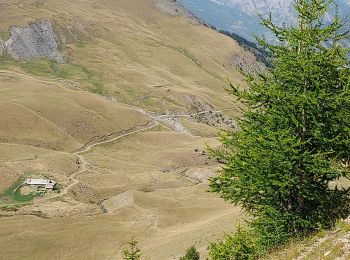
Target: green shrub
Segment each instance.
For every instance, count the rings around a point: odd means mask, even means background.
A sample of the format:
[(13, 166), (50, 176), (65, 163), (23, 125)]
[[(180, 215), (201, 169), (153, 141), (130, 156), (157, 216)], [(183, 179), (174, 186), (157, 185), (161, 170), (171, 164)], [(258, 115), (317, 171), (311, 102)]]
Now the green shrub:
[(224, 239), (215, 243), (211, 244), (209, 248), (210, 252), (209, 253), (210, 257), (214, 260), (249, 260), (254, 259), (260, 254), (260, 250), (257, 239), (253, 232), (249, 229), (245, 229), (239, 226), (236, 232), (232, 235), (225, 235)]
[(128, 260), (137, 260), (141, 259), (141, 251), (137, 246), (138, 242), (136, 240), (132, 239), (128, 242), (129, 248), (124, 250), (123, 251), (123, 259)]
[(189, 248), (186, 252), (185, 256), (181, 257), (180, 260), (198, 260), (200, 259), (200, 255), (198, 251), (196, 250), (195, 246), (193, 246)]

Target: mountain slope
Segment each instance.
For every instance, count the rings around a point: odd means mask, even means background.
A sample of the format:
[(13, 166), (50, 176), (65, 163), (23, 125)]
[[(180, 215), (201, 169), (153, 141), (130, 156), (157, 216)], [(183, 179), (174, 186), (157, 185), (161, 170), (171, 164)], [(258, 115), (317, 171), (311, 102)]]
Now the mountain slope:
[[(215, 0), (180, 0), (179, 2), (181, 3), (198, 17), (202, 18), (207, 22), (218, 28), (238, 34), (249, 40), (254, 40), (253, 35), (261, 36), (262, 35), (266, 35), (268, 32), (265, 28), (260, 25), (260, 21), (257, 15), (258, 13), (266, 17), (271, 13), (274, 21), (278, 24), (294, 22), (295, 16), (293, 5), (294, 1), (292, 0)], [(347, 17), (350, 12), (350, 2), (346, 0), (336, 0), (340, 13), (343, 17)]]
[(291, 260), (295, 259), (300, 260), (325, 259), (323, 260), (331, 259), (335, 259), (344, 260), (349, 259), (350, 255), (350, 230), (349, 219), (343, 221), (339, 221), (336, 226), (333, 230), (323, 231), (320, 232), (311, 237), (301, 240), (297, 240), (293, 242), (289, 245), (266, 257), (263, 259), (272, 259), (277, 260), (284, 259)]
[[(222, 236), (224, 230), (230, 230), (240, 219), (242, 213), (213, 194), (207, 193), (207, 180), (220, 166), (205, 150), (206, 145), (217, 146), (217, 132), (220, 127), (233, 129), (237, 127), (232, 117), (240, 113), (235, 101), (226, 91), (228, 80), (241, 84), (242, 77), (235, 66), (237, 60), (254, 66), (257, 59), (231, 39), (207, 28), (191, 18), (190, 14), (170, 1), (137, 0), (103, 1), (84, 0), (72, 1), (10, 0), (1, 2), (0, 15), (1, 56), (0, 63), (0, 105), (2, 113), (0, 126), (0, 255), (7, 259), (46, 258), (74, 259), (114, 259), (119, 257), (124, 245), (132, 236), (140, 241), (140, 245), (146, 256), (152, 259), (166, 259), (180, 255), (192, 244), (196, 244), (204, 256), (209, 241)], [(53, 179), (59, 183), (58, 190), (41, 195), (18, 185), (28, 177)]]

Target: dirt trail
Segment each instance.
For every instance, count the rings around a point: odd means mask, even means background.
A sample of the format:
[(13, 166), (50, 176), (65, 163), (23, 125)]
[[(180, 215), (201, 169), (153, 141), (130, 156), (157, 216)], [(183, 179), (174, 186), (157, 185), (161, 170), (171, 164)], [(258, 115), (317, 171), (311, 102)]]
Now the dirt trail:
[(84, 158), (83, 154), (89, 151), (94, 147), (100, 145), (106, 144), (131, 135), (147, 130), (151, 129), (159, 125), (157, 124), (159, 123), (154, 123), (150, 125), (148, 124), (139, 129), (131, 131), (128, 132), (112, 138), (107, 140), (104, 140), (99, 142), (93, 143), (84, 147), (83, 149), (73, 153), (77, 158), (77, 163), (78, 161), (79, 166), (78, 170), (70, 176), (70, 180), (73, 182), (63, 189), (59, 194), (45, 198), (43, 199), (45, 200), (49, 200), (61, 197), (67, 194), (71, 188), (78, 184), (79, 182), (80, 181), (75, 178), (79, 175), (87, 171), (88, 170), (88, 166), (90, 163)]
[[(67, 195), (70, 189), (79, 183), (79, 180), (76, 179), (77, 176), (87, 171), (90, 163), (84, 158), (83, 154), (89, 151), (94, 147), (100, 145), (110, 143), (117, 140), (143, 131), (151, 129), (159, 125), (169, 128), (167, 126), (162, 124), (162, 119), (166, 118), (170, 119), (175, 118), (187, 117), (191, 117), (212, 112), (213, 113), (220, 113), (226, 111), (232, 110), (235, 108), (228, 108), (217, 110), (207, 110), (201, 111), (197, 113), (181, 114), (162, 114), (160, 115), (150, 111), (128, 104), (120, 103), (108, 98), (105, 99), (130, 108), (144, 115), (150, 119), (150, 122), (136, 129), (134, 128), (116, 133), (113, 133), (107, 136), (103, 137), (99, 140), (94, 142), (92, 141), (86, 144), (81, 148), (74, 152), (69, 154), (75, 155), (77, 158), (77, 163), (79, 164), (79, 168), (70, 177), (71, 183), (67, 186), (58, 194), (48, 197), (40, 199), (43, 200), (49, 200), (59, 198)], [(31, 75), (25, 74), (19, 72), (7, 70), (0, 70), (0, 73), (7, 73), (15, 75), (22, 77), (34, 79), (71, 92), (85, 92), (91, 94), (93, 93), (80, 89), (75, 90), (64, 86), (62, 86), (62, 82), (60, 83), (55, 80), (47, 80), (36, 77)]]
[[(89, 162), (84, 158), (83, 154), (91, 150), (93, 147), (113, 142), (122, 138), (127, 137), (134, 134), (154, 128), (161, 124), (157, 120), (157, 118), (162, 117), (169, 116), (167, 115), (162, 115), (152, 118), (154, 122), (149, 122), (145, 125), (138, 129), (134, 130), (125, 131), (125, 133), (113, 137), (113, 134), (111, 135), (112, 137), (108, 139), (89, 144), (84, 146), (80, 149), (73, 153), (77, 157), (77, 161), (79, 164), (79, 168), (75, 173), (70, 176), (72, 183), (63, 189), (59, 194), (43, 199), (47, 200), (61, 197), (67, 194), (71, 188), (78, 184), (80, 181), (74, 178), (88, 170)], [(205, 113), (209, 113), (209, 111), (203, 111), (194, 114), (182, 115), (175, 115), (181, 117), (188, 116), (188, 117), (197, 115)], [(224, 110), (212, 111), (215, 112), (222, 112), (229, 109), (222, 109)]]
[[(145, 125), (138, 129), (134, 130), (125, 131), (125, 133), (113, 137), (113, 133), (111, 138), (86, 145), (72, 154), (73, 154), (77, 157), (79, 166), (78, 170), (70, 176), (71, 184), (64, 188), (59, 194), (45, 198), (43, 200), (48, 200), (58, 198), (68, 194), (69, 190), (80, 182), (76, 178), (77, 176), (83, 173), (88, 170), (88, 166), (90, 163), (84, 158), (83, 154), (91, 150), (93, 147), (113, 142), (122, 138), (127, 137), (134, 134), (154, 128), (161, 124), (157, 120), (158, 117), (169, 116), (167, 115), (162, 115), (153, 118), (153, 122), (149, 122)], [(197, 115), (205, 113), (209, 113), (209, 111), (203, 111), (194, 114), (182, 115), (175, 115), (177, 116), (184, 117)], [(216, 112), (222, 112), (226, 110), (224, 108), (223, 110), (213, 111)]]
[[(185, 114), (177, 114), (179, 115), (173, 114), (174, 115), (168, 114), (162, 114), (160, 115), (142, 108), (132, 105), (124, 103), (119, 102), (109, 98), (105, 97), (105, 98), (111, 102), (113, 102), (133, 109), (136, 111), (141, 113), (151, 119), (156, 120), (157, 118), (170, 117), (176, 118), (181, 117), (188, 117), (209, 113), (211, 112), (216, 113), (220, 113), (222, 112), (234, 110), (236, 108), (231, 107), (218, 110), (207, 110), (201, 111), (197, 113)], [(74, 89), (63, 86), (62, 86), (64, 79), (60, 79), (46, 80), (41, 78), (26, 74), (15, 71), (7, 70), (0, 69), (0, 73), (8, 73), (23, 77), (34, 79), (44, 83), (47, 83), (56, 87), (72, 92), (85, 92), (90, 94), (94, 94), (90, 92), (85, 90), (84, 90), (80, 88), (75, 90)]]

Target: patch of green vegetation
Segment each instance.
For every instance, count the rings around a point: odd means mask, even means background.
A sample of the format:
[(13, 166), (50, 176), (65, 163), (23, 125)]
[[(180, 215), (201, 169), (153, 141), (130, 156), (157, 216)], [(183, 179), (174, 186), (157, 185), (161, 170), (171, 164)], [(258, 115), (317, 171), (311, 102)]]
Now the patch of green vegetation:
[(11, 35), (9, 30), (2, 30), (4, 31), (0, 31), (0, 38), (4, 41), (8, 41), (6, 40), (10, 39)]
[(37, 191), (26, 194), (25, 195), (21, 194), (20, 189), (21, 186), (24, 180), (20, 179), (17, 181), (3, 193), (0, 197), (2, 200), (15, 203), (17, 202), (20, 203), (27, 203), (32, 201), (33, 199), (42, 195), (42, 192)]
[(38, 76), (52, 76), (57, 78), (70, 79), (76, 78), (87, 79), (91, 77), (90, 72), (86, 70), (83, 66), (68, 64), (59, 64), (51, 61), (43, 60), (35, 60), (31, 61), (20, 62), (20, 67), (28, 73)]
[(31, 75), (41, 76), (54, 75), (54, 71), (52, 69), (50, 65), (47, 61), (43, 60), (34, 60), (36, 61), (31, 61), (21, 62), (19, 63), (22, 69), (23, 69), (28, 73), (33, 74)]
[(85, 47), (85, 42), (81, 41), (78, 41), (74, 44), (79, 48), (81, 48)]
[(106, 96), (108, 93), (105, 89), (103, 85), (102, 86), (101, 82), (94, 80), (90, 80), (90, 82), (93, 86), (93, 88), (91, 88), (91, 91), (96, 94), (103, 95), (101, 96)]
[(67, 64), (60, 64), (52, 62), (50, 62), (50, 68), (52, 69), (53, 75), (54, 76), (60, 78), (69, 79), (73, 79), (76, 77), (81, 77), (84, 79), (88, 78), (87, 79), (91, 77), (90, 73), (85, 67), (77, 65)]
[(129, 248), (124, 250), (123, 249), (123, 254), (122, 258), (126, 260), (137, 260), (141, 259), (142, 253), (141, 255), (141, 251), (138, 247), (138, 241), (132, 239), (128, 242)]
[(8, 69), (13, 63), (5, 54), (4, 56), (0, 56), (0, 69)]
[(178, 260), (199, 260), (200, 258), (200, 254), (195, 247), (196, 246), (193, 246), (187, 250), (185, 255)]
[(36, 60), (32, 61), (20, 62), (21, 68), (27, 72), (33, 75), (40, 76), (51, 76), (51, 77), (64, 79), (77, 81), (83, 84), (87, 84), (90, 91), (96, 94), (103, 95), (107, 95), (108, 93), (101, 82), (98, 74), (89, 70), (85, 67), (81, 65), (65, 64), (61, 64), (50, 61), (44, 60)]

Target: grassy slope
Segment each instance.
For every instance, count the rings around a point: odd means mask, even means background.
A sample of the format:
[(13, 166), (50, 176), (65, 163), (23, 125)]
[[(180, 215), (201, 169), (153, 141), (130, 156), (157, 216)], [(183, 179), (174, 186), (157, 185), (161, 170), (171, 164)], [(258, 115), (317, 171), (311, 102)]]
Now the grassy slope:
[(287, 246), (268, 256), (266, 259), (283, 260), (281, 259), (292, 260), (296, 259), (301, 260), (311, 260), (315, 259), (322, 260), (330, 260), (335, 259), (342, 260), (346, 260), (350, 258), (350, 226), (349, 219), (345, 221), (340, 221), (334, 229), (329, 231), (322, 231), (314, 236), (301, 241), (297, 241), (293, 242)]
[[(59, 65), (46, 61), (16, 62), (5, 60), (0, 61), (0, 107), (2, 114), (0, 118), (0, 191), (4, 191), (23, 175), (27, 174), (52, 177), (64, 186), (70, 184), (70, 176), (78, 170), (77, 157), (71, 152), (97, 137), (103, 136), (144, 125), (151, 119), (124, 103), (159, 112), (171, 111), (186, 112), (192, 107), (187, 96), (194, 95), (212, 104), (218, 109), (234, 105), (232, 98), (225, 91), (227, 77), (235, 83), (240, 82), (240, 75), (230, 66), (230, 57), (236, 53), (252, 57), (230, 39), (182, 17), (172, 17), (158, 11), (153, 0), (104, 0), (100, 1), (84, 0), (73, 1), (9, 0), (2, 6), (0, 16), (0, 36), (6, 36), (9, 26), (25, 26), (37, 18), (55, 20), (55, 29), (64, 43), (63, 50), (70, 59), (70, 64)], [(193, 150), (204, 147), (207, 143), (216, 145), (215, 139), (174, 132), (165, 128), (159, 127), (111, 143), (95, 147), (84, 156), (91, 164), (88, 171), (78, 176), (79, 184), (73, 187), (66, 196), (50, 201), (38, 201), (20, 209), (14, 217), (0, 218), (0, 255), (10, 259), (26, 258), (45, 259), (52, 257), (62, 259), (113, 259), (120, 254), (122, 246), (133, 236), (138, 239), (145, 254), (152, 259), (165, 259), (182, 254), (193, 242), (204, 252), (209, 240), (220, 237), (225, 230), (230, 230), (240, 218), (240, 209), (234, 208), (212, 194), (206, 192), (208, 185), (204, 182), (199, 184), (196, 175), (215, 167), (215, 162), (207, 160)], [(204, 125), (191, 124), (203, 136), (212, 136), (213, 130)], [(130, 203), (119, 208), (121, 193)], [(104, 214), (97, 202), (104, 200), (108, 213)], [(101, 94), (116, 97), (120, 104), (105, 99)], [(23, 215), (33, 215), (51, 217), (47, 219)], [(60, 78), (71, 80), (74, 84), (68, 84)]]
[[(185, 94), (197, 94), (220, 107), (227, 106), (227, 102), (231, 100), (224, 92), (227, 86), (226, 77), (235, 82), (238, 77), (230, 65), (229, 58), (236, 53), (244, 53), (248, 58), (248, 53), (243, 51), (234, 41), (207, 28), (190, 23), (185, 18), (177, 17), (170, 17), (157, 11), (151, 0), (145, 1), (101, 1), (97, 4), (93, 1), (82, 0), (73, 2), (67, 1), (46, 1), (38, 8), (29, 1), (22, 2), (20, 10), (15, 4), (5, 7), (3, 11), (5, 15), (0, 18), (0, 31), (6, 30), (10, 24), (23, 26), (32, 20), (33, 14), (37, 17), (50, 18), (54, 20), (61, 39), (67, 43), (64, 48), (65, 52), (70, 54), (71, 62), (88, 69), (103, 85), (106, 91), (123, 101), (139, 104), (141, 97), (148, 97), (140, 101), (151, 110), (166, 110), (172, 108), (182, 108), (187, 105), (184, 99)], [(88, 76), (83, 73), (78, 73), (83, 81)], [(166, 84), (167, 88), (158, 88)], [(67, 23), (69, 28), (73, 28), (70, 32), (67, 28)], [(69, 39), (73, 37), (77, 40)]]
[[(143, 115), (123, 106), (107, 102), (104, 98), (85, 92), (64, 88), (65, 85), (48, 82), (44, 82), (30, 76), (16, 74), (6, 71), (0, 71), (1, 85), (1, 90), (0, 103), (2, 114), (0, 121), (0, 141), (13, 143), (33, 145), (50, 149), (57, 150), (71, 151), (78, 148), (96, 136), (105, 135), (127, 129), (139, 124), (140, 125), (148, 121)], [(130, 115), (125, 119), (125, 114)]]

